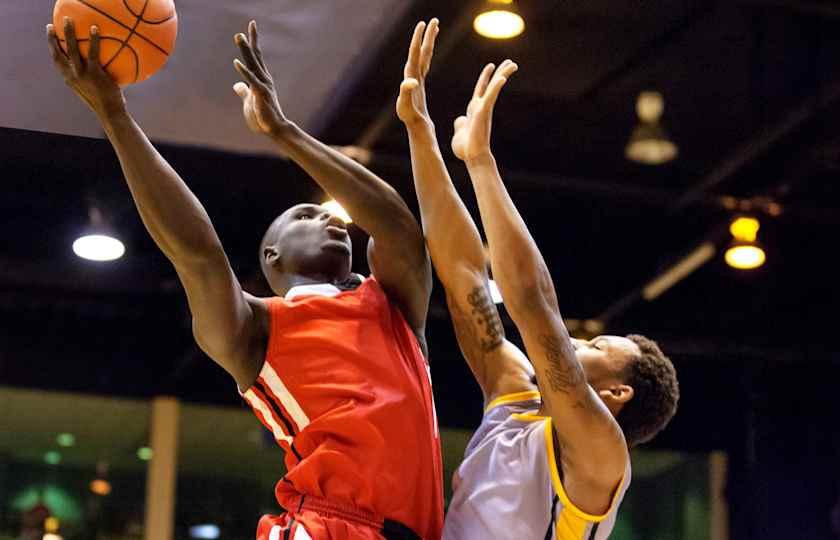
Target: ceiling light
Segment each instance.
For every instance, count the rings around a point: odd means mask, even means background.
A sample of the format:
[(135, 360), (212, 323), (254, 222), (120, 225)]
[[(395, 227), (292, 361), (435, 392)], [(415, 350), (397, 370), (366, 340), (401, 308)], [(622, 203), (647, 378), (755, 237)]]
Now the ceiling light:
[(106, 480), (98, 478), (90, 482), (89, 489), (95, 494), (101, 496), (106, 496), (110, 494), (112, 489), (111, 484)]
[(62, 457), (60, 453), (55, 451), (49, 451), (44, 454), (44, 460), (47, 464), (52, 465), (58, 465), (61, 461)]
[(735, 219), (730, 226), (730, 231), (733, 236), (733, 241), (725, 254), (725, 259), (728, 265), (736, 269), (749, 270), (762, 266), (766, 260), (766, 253), (757, 241), (757, 234), (760, 227), (758, 220), (752, 217), (741, 216)]
[(321, 206), (329, 211), (332, 215), (337, 217), (346, 223), (352, 223), (352, 219), (346, 211), (337, 201), (333, 200), (325, 201)]
[(119, 259), (125, 252), (125, 248), (122, 242), (114, 236), (106, 225), (101, 212), (96, 206), (91, 205), (89, 211), (90, 224), (85, 234), (76, 239), (73, 243), (72, 247), (75, 254), (84, 259), (101, 262)]
[(666, 163), (676, 158), (678, 154), (678, 148), (670, 139), (659, 122), (664, 110), (664, 99), (660, 93), (647, 91), (640, 94), (637, 101), (637, 112), (640, 122), (634, 130), (625, 149), (625, 155), (629, 160), (648, 165), (657, 165)]
[(61, 433), (57, 435), (56, 440), (57, 444), (62, 447), (71, 447), (75, 445), (75, 436), (70, 433)]
[(220, 534), (220, 528), (214, 524), (202, 524), (190, 527), (189, 532), (191, 538), (203, 540), (214, 540), (219, 538)]
[(509, 39), (521, 35), (525, 27), (524, 19), (516, 10), (512, 0), (487, 0), (480, 14), (475, 17), (473, 25), (476, 32), (482, 36), (493, 39)]
[(144, 461), (148, 461), (152, 459), (153, 455), (153, 450), (150, 448), (145, 446), (137, 449), (137, 456), (140, 460)]

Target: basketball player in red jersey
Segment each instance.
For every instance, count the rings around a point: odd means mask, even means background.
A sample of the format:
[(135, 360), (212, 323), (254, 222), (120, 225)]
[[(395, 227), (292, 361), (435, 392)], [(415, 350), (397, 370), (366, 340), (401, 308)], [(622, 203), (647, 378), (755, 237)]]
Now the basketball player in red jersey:
[(202, 349), (233, 376), (243, 396), (286, 453), (287, 474), (277, 483), (276, 496), (286, 514), (262, 517), (256, 536), (260, 540), (440, 538), (443, 524), (442, 473), (438, 433), (425, 350), (424, 328), (431, 285), (430, 266), (420, 227), (399, 195), (373, 173), (306, 134), (283, 114), (258, 45), (256, 24), (234, 37), (243, 58), (234, 65), (246, 81), (233, 88), (242, 99), (245, 119), (251, 129), (268, 137), (350, 212), (359, 226), (371, 234), (367, 257), (374, 276), (364, 280), (351, 273), (351, 242), (343, 222), (319, 205), (305, 204), (290, 208), (271, 224), (260, 245), (260, 263), (276, 298), (256, 299), (241, 289), (205, 210), (174, 170), (166, 163), (128, 113), (122, 93), (99, 65), (99, 31), (91, 28), (90, 60), (82, 59), (71, 20), (65, 22), (67, 55), (60, 49), (51, 24), (46, 29), (54, 63), (73, 91), (94, 110), (119, 158), (138, 211), (155, 242), (174, 265), (189, 299), (195, 339)]

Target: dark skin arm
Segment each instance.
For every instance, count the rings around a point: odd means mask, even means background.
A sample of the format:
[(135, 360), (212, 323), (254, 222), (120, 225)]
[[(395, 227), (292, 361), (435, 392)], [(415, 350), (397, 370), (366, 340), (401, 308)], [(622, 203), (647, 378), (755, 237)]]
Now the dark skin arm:
[(244, 80), (233, 87), (242, 100), (245, 120), (251, 130), (271, 138), (280, 150), (308, 173), (326, 192), (343, 206), (353, 218), (355, 223), (371, 235), (374, 246), (369, 256), (373, 273), (390, 298), (399, 308), (420, 341), (425, 353), (425, 323), (431, 289), (431, 268), (421, 228), (400, 195), (387, 183), (358, 163), (312, 137), (286, 117), (280, 106), (271, 76), (263, 60), (259, 46), (256, 23), (251, 21), (247, 36), (241, 33), (234, 36), (242, 57), (233, 63)]
[(143, 222), (156, 244), (173, 264), (186, 292), (193, 319), (193, 330), (196, 341), (204, 351), (234, 377), (240, 388), (248, 388), (257, 376), (267, 341), (267, 315), (262, 302), (244, 292), (232, 270), (207, 213), (185, 183), (156, 150), (127, 111), (122, 92), (104, 70), (99, 61), (100, 42), (98, 28), (92, 27), (89, 60), (81, 57), (72, 20), (66, 19), (65, 24), (67, 54), (60, 48), (53, 25), (47, 25), (47, 37), (54, 64), (66, 83), (96, 114), (119, 159), (130, 191)]
[(409, 50), (397, 106), (397, 114), (406, 127), (409, 138), (415, 186), (421, 211), (421, 221), (431, 257), (438, 275), (446, 291), (447, 302), (461, 351), (483, 392), (485, 405), (501, 395), (537, 389), (531, 382), (532, 367), (518, 348), (506, 340), (498, 311), (490, 296), (484, 250), (478, 231), (450, 179), (435, 134), (435, 128), (428, 111), (425, 88), (425, 80), (430, 68), (438, 26), (437, 18), (428, 24), (421, 22), (416, 26)]
[(561, 450), (558, 465), (564, 473), (564, 486), (569, 496), (578, 507), (589, 514), (601, 514), (608, 509), (614, 492), (623, 477), (628, 457), (628, 450), (621, 430), (611, 413), (587, 382), (583, 368), (577, 358), (560, 313), (553, 282), (544, 260), (524, 222), (508, 194), (490, 150), (491, 123), (493, 108), (503, 86), (516, 69), (516, 65), (506, 60), (491, 77), (486, 69), (465, 115), (457, 119), (453, 147), (456, 155), (466, 163), (477, 197), (490, 248), (492, 268), (511, 316), (519, 329), (536, 372), (545, 407), (553, 420)]

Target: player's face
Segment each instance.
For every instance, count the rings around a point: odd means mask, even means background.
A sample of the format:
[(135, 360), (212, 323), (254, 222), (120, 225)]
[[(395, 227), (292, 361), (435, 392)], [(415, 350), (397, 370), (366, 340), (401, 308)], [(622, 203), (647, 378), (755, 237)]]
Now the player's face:
[(622, 373), (628, 361), (642, 353), (633, 341), (624, 337), (607, 335), (596, 337), (588, 341), (573, 338), (572, 342), (577, 359), (582, 365), (590, 385), (597, 390), (602, 389), (612, 384), (623, 382)]
[(280, 254), (284, 271), (306, 275), (343, 278), (349, 273), (352, 261), (352, 243), (345, 223), (321, 206), (313, 204), (300, 204), (286, 211), (279, 220), (274, 244)]

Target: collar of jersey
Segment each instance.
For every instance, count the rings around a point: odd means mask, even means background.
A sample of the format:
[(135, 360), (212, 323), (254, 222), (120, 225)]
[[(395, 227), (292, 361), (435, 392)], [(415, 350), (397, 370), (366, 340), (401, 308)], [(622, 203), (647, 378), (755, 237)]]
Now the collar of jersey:
[(342, 291), (332, 284), (328, 283), (320, 283), (316, 284), (309, 284), (294, 286), (285, 294), (285, 300), (290, 301), (298, 297), (312, 295), (333, 297), (342, 292)]

